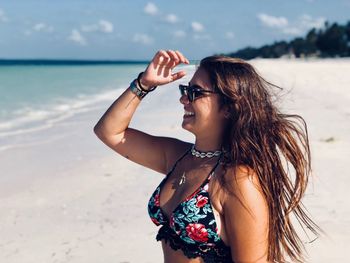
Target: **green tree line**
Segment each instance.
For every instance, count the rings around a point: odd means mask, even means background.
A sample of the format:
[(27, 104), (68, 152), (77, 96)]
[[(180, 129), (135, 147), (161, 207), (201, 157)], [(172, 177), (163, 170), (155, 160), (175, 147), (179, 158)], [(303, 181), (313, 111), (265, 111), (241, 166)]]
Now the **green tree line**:
[(305, 37), (298, 37), (288, 42), (286, 41), (281, 41), (268, 45), (257, 48), (252, 47), (248, 47), (226, 55), (233, 57), (236, 57), (244, 59), (252, 59), (257, 57), (268, 58), (278, 58), (283, 56), (298, 57), (350, 57), (350, 20), (344, 25), (340, 25), (336, 23), (330, 24), (327, 21), (322, 29), (317, 29), (313, 28), (307, 33)]

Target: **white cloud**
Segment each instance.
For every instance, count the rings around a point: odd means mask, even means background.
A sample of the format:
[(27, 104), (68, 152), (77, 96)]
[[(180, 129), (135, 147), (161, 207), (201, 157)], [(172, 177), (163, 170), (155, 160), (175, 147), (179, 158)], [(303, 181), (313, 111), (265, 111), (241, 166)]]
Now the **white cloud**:
[(143, 45), (148, 45), (153, 44), (154, 40), (152, 37), (146, 34), (136, 33), (133, 37), (132, 41), (138, 43), (145, 44)]
[(112, 33), (114, 29), (114, 27), (112, 23), (106, 20), (100, 20), (99, 22), (100, 30), (103, 32), (108, 33)]
[(194, 32), (200, 32), (204, 31), (204, 26), (200, 23), (195, 21), (191, 23), (191, 27)]
[(81, 31), (86, 32), (98, 32), (108, 33), (112, 33), (114, 29), (114, 27), (112, 23), (106, 20), (100, 20), (97, 24), (85, 25), (81, 26)]
[(169, 23), (174, 24), (178, 22), (178, 17), (174, 14), (168, 14), (167, 16), (166, 14), (165, 21)]
[(84, 37), (77, 29), (72, 29), (70, 36), (69, 35), (68, 39), (78, 44), (83, 46), (87, 45), (86, 39)]
[(299, 18), (300, 24), (303, 27), (307, 29), (316, 28), (318, 29), (323, 27), (325, 23), (326, 19), (322, 17), (317, 18), (313, 18), (310, 16), (306, 14), (304, 14)]
[(226, 32), (225, 37), (228, 39), (233, 39), (235, 37), (234, 33), (229, 31), (230, 32)]
[(5, 13), (1, 8), (0, 11), (0, 22), (7, 22), (8, 20), (8, 19)]
[(55, 30), (54, 29), (52, 26), (45, 24), (47, 23), (40, 22), (35, 24), (29, 29), (25, 30), (24, 33), (25, 36), (29, 36), (33, 34), (33, 32), (42, 32), (51, 33)]
[(186, 32), (182, 30), (178, 30), (174, 32), (174, 37), (178, 38), (182, 38), (186, 37)]
[(38, 23), (34, 25), (33, 28), (34, 31), (43, 32), (53, 32), (54, 28), (53, 30), (53, 27), (48, 25), (44, 23)]
[(264, 26), (277, 29), (281, 32), (288, 35), (301, 35), (305, 33), (312, 28), (319, 28), (323, 27), (324, 23), (325, 23), (326, 19), (322, 17), (317, 18), (313, 18), (310, 16), (305, 14), (301, 16), (295, 21), (291, 23), (284, 17), (276, 17), (260, 13), (258, 17)]
[(154, 3), (150, 2), (148, 2), (144, 8), (144, 12), (149, 15), (156, 15), (158, 12), (158, 8)]
[(258, 15), (258, 17), (262, 23), (266, 26), (274, 28), (283, 28), (287, 26), (288, 26), (288, 20), (284, 17), (278, 17), (272, 16), (262, 13)]

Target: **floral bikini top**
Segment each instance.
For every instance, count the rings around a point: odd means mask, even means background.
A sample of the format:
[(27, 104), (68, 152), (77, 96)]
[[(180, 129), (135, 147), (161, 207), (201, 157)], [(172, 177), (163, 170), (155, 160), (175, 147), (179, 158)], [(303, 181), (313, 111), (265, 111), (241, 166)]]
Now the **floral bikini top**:
[(157, 241), (164, 239), (170, 245), (172, 249), (176, 250), (181, 249), (188, 258), (202, 257), (205, 263), (213, 262), (218, 263), (232, 263), (230, 248), (224, 244), (218, 233), (217, 226), (210, 201), (208, 189), (210, 180), (219, 163), (220, 158), (205, 180), (198, 189), (178, 205), (172, 213), (168, 221), (160, 206), (160, 192), (167, 179), (174, 170), (178, 162), (184, 158), (189, 151), (187, 151), (174, 165), (171, 170), (162, 181), (150, 198), (148, 205), (148, 212), (151, 219), (157, 226), (162, 225), (156, 237)]

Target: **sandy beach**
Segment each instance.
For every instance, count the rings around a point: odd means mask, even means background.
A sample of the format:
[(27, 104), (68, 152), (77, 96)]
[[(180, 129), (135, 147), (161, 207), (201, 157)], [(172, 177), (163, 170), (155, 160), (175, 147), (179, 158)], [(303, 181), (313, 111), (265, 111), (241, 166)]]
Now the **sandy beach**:
[[(155, 240), (157, 229), (148, 217), (147, 204), (149, 197), (161, 179), (162, 175), (132, 163), (107, 148), (93, 133), (94, 125), (118, 95), (118, 90), (109, 101), (102, 101), (88, 111), (82, 112), (55, 124), (51, 128), (28, 135), (42, 138), (41, 143), (16, 147), (0, 152), (0, 262), (13, 263), (58, 263), (63, 262), (86, 263), (101, 262), (110, 263), (163, 262), (160, 243)], [(331, 59), (323, 60), (282, 60), (252, 60), (253, 64), (266, 79), (284, 88), (278, 95), (278, 103), (285, 112), (301, 114), (308, 124), (313, 166), (313, 174), (304, 202), (313, 218), (327, 234), (310, 243), (305, 239), (306, 247), (309, 253), (309, 263), (350, 262), (346, 252), (350, 245), (350, 202), (347, 196), (350, 179), (346, 165), (350, 160), (350, 60)], [(190, 142), (194, 137), (181, 129), (182, 107), (178, 101), (179, 96), (176, 84), (158, 89), (143, 101), (136, 114), (131, 126), (153, 134), (180, 138)], [(195, 69), (192, 65), (188, 70), (189, 74)]]

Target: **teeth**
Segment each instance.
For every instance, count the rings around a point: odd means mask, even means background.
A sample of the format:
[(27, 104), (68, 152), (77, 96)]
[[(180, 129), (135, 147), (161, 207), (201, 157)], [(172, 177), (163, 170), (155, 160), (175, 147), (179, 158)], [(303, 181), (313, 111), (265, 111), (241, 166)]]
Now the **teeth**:
[(195, 113), (191, 112), (185, 110), (185, 115), (188, 116), (194, 116), (194, 114)]

